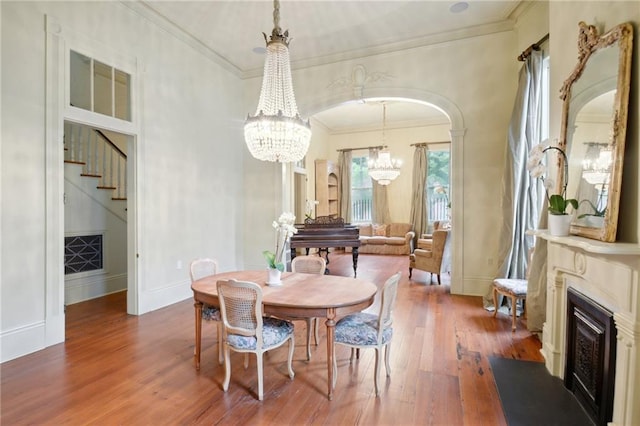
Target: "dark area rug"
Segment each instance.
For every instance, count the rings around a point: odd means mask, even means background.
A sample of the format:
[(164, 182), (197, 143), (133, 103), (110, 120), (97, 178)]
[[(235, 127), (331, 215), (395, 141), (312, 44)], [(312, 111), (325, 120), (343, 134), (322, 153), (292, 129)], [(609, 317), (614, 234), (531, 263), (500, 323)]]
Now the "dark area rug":
[(562, 380), (549, 374), (543, 363), (494, 357), (489, 357), (490, 364), (493, 371), (494, 378), (508, 425), (513, 426), (529, 425), (536, 426), (544, 425), (573, 426), (590, 426), (594, 424), (582, 408), (572, 393), (565, 388)]

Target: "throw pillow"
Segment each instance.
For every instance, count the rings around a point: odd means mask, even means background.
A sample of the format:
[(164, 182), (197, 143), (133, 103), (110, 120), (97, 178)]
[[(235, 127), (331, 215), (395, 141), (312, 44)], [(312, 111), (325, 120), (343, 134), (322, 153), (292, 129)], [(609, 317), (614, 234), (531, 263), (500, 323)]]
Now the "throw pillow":
[(384, 225), (374, 225), (373, 228), (373, 232), (374, 236), (386, 236), (386, 233), (387, 225), (382, 224)]

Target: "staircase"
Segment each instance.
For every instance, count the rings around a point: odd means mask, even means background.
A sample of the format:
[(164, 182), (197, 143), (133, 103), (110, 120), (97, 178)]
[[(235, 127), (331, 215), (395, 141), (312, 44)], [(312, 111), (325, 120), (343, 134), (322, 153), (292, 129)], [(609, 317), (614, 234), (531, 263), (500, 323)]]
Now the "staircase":
[(126, 168), (127, 164), (127, 156), (106, 134), (99, 130), (85, 125), (65, 122), (64, 129), (64, 147), (65, 179), (115, 214), (126, 220), (127, 180)]

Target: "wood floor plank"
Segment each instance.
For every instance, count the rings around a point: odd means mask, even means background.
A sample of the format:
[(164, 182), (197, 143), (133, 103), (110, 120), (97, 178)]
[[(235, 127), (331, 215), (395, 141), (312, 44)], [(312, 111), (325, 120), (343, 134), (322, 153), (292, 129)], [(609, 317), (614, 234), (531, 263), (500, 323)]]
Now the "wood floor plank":
[[(477, 425), (481, 424), (502, 425), (505, 421), (488, 360), (491, 355), (541, 362), (539, 339), (526, 330), (524, 321), (519, 319), (517, 331), (512, 334), (510, 318), (494, 318), (483, 309), (480, 297), (450, 295), (449, 274), (443, 274), (443, 286), (421, 271), (414, 271), (413, 280), (408, 280), (408, 256), (359, 255), (358, 277), (374, 282), (379, 288), (396, 271), (402, 272), (394, 315), (394, 338), (391, 351), (391, 377), (387, 378), (383, 363), (380, 374), (380, 397), (375, 396), (373, 375), (375, 366), (373, 350), (363, 350), (359, 359), (349, 364), (349, 348), (337, 347), (338, 379), (333, 402), (327, 399), (326, 334), (322, 326), (318, 346), (312, 346), (312, 360), (306, 361), (306, 330), (304, 322), (296, 322), (294, 363), (295, 379), (289, 380), (286, 368), (287, 348), (277, 349), (264, 357), (264, 401), (257, 401), (257, 373), (255, 357), (251, 356), (249, 368), (244, 370), (242, 354), (233, 354), (231, 381), (229, 391), (223, 393), (224, 367), (217, 362), (218, 337), (215, 323), (203, 324), (203, 345), (201, 370), (194, 370), (193, 301), (188, 300), (139, 316), (126, 314), (126, 293), (120, 293), (68, 306), (66, 313), (66, 342), (0, 365), (1, 387), (0, 424), (80, 424), (173, 425), (177, 424), (356, 425)], [(351, 254), (331, 253), (331, 274), (352, 275)]]

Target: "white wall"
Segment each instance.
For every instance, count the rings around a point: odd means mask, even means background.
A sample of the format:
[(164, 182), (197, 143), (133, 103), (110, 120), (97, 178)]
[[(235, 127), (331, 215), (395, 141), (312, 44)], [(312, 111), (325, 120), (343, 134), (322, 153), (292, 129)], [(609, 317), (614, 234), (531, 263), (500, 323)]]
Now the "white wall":
[[(45, 14), (54, 17), (63, 28), (135, 59), (138, 65), (138, 92), (139, 134), (137, 140), (137, 235), (139, 312), (143, 313), (192, 296), (187, 271), (188, 262), (195, 257), (216, 256), (223, 270), (237, 269), (241, 263), (243, 219), (243, 139), (239, 121), (246, 113), (241, 105), (243, 82), (169, 32), (159, 28), (120, 2), (3, 2), (1, 7), (2, 79), (2, 156), (1, 160), (2, 210), (2, 241), (0, 359), (4, 361), (42, 348), (55, 342), (47, 342), (46, 288), (60, 288), (65, 282), (46, 283), (45, 225), (47, 213), (45, 163)], [(182, 261), (183, 269), (177, 269), (177, 261)]]

